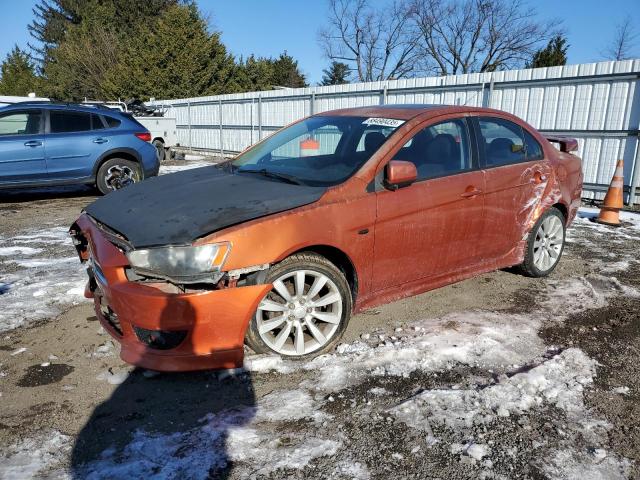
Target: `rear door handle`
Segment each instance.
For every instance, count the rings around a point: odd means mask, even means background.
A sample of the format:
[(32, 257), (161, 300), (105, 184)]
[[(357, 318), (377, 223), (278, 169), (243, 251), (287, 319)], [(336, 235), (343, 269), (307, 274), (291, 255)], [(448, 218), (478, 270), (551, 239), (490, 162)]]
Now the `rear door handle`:
[(482, 193), (483, 192), (475, 187), (470, 187), (461, 194), (461, 197), (466, 198), (472, 198)]
[(37, 147), (42, 146), (42, 142), (40, 141), (34, 140), (32, 141), (28, 141), (24, 143), (24, 146), (31, 147)]
[(93, 143), (100, 144), (106, 143), (110, 140), (103, 138), (98, 138), (93, 140)]
[(546, 181), (547, 180), (547, 176), (541, 172), (538, 171), (534, 173), (534, 174), (530, 181), (530, 183), (535, 184), (540, 184)]

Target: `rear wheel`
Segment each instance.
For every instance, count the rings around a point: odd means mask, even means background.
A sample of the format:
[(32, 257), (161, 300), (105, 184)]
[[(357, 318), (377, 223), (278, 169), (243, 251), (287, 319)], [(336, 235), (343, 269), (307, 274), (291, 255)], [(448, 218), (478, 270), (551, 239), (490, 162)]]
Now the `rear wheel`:
[(118, 190), (134, 183), (140, 182), (142, 178), (139, 165), (135, 161), (117, 158), (112, 158), (103, 163), (99, 169), (96, 178), (96, 185), (102, 194), (106, 194), (112, 191)]
[(538, 220), (530, 232), (527, 244), (524, 261), (519, 267), (526, 275), (534, 277), (543, 277), (549, 275), (556, 267), (563, 252), (565, 241), (565, 219), (561, 212), (555, 208), (549, 208)]
[(159, 139), (155, 139), (152, 143), (155, 148), (156, 147), (158, 160), (162, 162), (165, 158), (166, 154), (165, 147), (164, 143), (160, 140)]
[(261, 301), (249, 326), (246, 338), (247, 344), (258, 353), (275, 353), (282, 356), (298, 358), (308, 358), (330, 351), (339, 340), (346, 327), (350, 317), (352, 305), (351, 293), (346, 279), (341, 271), (324, 257), (310, 253), (292, 255), (268, 271), (265, 283), (272, 283), (273, 287)]

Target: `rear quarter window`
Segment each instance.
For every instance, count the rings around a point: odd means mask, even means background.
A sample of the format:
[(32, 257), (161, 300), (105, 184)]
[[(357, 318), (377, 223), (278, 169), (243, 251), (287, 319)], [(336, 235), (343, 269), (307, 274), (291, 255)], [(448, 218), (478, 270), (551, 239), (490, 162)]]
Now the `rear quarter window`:
[(112, 117), (107, 116), (103, 116), (106, 121), (108, 128), (115, 128), (120, 126), (121, 125), (121, 121)]

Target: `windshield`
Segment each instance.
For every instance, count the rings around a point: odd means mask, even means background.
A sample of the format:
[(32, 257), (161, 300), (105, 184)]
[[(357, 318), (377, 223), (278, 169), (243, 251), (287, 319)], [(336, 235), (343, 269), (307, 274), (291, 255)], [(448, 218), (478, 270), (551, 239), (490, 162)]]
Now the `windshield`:
[(339, 184), (354, 174), (382, 145), (391, 134), (404, 122), (396, 119), (341, 116), (319, 116), (309, 118), (284, 129), (235, 159), (232, 164), (237, 173), (252, 173), (259, 174), (282, 181), (315, 186), (329, 186)]

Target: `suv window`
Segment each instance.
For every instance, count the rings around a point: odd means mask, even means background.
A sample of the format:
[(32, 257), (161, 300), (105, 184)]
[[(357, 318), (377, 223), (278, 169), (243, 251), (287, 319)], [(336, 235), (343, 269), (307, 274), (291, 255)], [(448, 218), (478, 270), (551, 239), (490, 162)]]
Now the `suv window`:
[(478, 118), (482, 138), (480, 143), (480, 147), (484, 146), (484, 150), (485, 166), (492, 167), (506, 165), (522, 162), (526, 160), (522, 127), (512, 122), (502, 119), (501, 118)]
[(97, 130), (104, 129), (105, 127), (103, 122), (100, 116), (92, 113), (91, 118), (92, 130)]
[(19, 135), (36, 134), (40, 133), (40, 129), (42, 114), (41, 110), (34, 110), (30, 111), (13, 111), (0, 115), (0, 135)]
[(539, 143), (527, 130), (523, 129), (526, 149), (526, 153), (527, 161), (542, 160), (544, 156), (541, 145)]
[(121, 121), (112, 117), (106, 116), (102, 117), (106, 120), (108, 128), (114, 128), (118, 127), (121, 123)]
[(405, 144), (395, 155), (394, 159), (414, 162), (418, 172), (418, 180), (443, 176), (458, 173), (472, 169), (467, 130), (465, 120), (457, 119), (430, 126), (420, 131)]
[(91, 130), (91, 116), (89, 113), (79, 112), (59, 111), (53, 110), (50, 113), (50, 129), (51, 133), (59, 133), (82, 132)]

